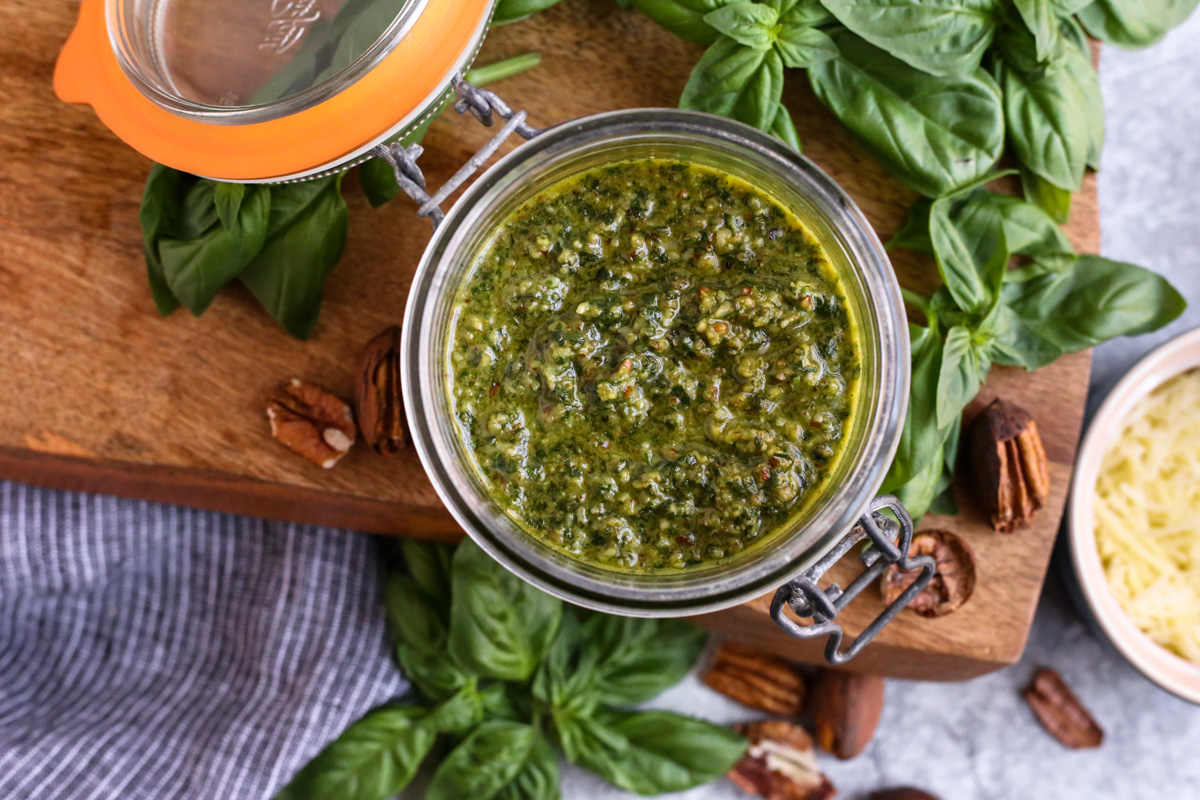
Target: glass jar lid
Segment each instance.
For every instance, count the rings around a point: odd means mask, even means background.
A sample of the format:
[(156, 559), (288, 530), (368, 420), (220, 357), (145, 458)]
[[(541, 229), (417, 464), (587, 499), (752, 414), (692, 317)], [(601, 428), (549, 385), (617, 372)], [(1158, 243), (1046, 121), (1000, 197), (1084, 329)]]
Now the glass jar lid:
[(106, 0), (83, 0), (77, 26), (61, 53), (55, 75), (55, 88), (62, 100), (91, 104), (108, 127), (129, 144), (154, 160), (191, 173), (229, 181), (280, 181), (309, 177), (347, 166), (375, 145), (417, 126), (438, 109), (454, 75), (468, 67), (482, 41), (496, 0)]

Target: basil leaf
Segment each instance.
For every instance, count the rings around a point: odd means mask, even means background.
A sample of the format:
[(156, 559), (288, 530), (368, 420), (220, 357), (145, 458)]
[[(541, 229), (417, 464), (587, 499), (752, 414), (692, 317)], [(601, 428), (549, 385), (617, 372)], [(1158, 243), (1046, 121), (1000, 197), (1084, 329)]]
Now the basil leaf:
[(704, 20), (706, 14), (727, 4), (733, 0), (633, 0), (633, 6), (655, 22), (680, 38), (706, 45), (715, 42), (721, 34)]
[(148, 280), (155, 305), (162, 316), (167, 316), (179, 307), (179, 302), (172, 293), (167, 283), (163, 264), (158, 252), (159, 242), (174, 230), (181, 212), (181, 202), (183, 195), (184, 177), (183, 173), (160, 164), (154, 164), (147, 178), (140, 207), (139, 218), (143, 233), (144, 251)]
[(434, 743), (435, 731), (421, 723), (425, 710), (414, 707), (386, 707), (370, 713), (349, 728), (295, 775), (290, 783), (275, 796), (276, 800), (384, 800), (400, 792), (411, 780), (419, 765)]
[(556, 5), (560, 0), (499, 0), (492, 21), (492, 25), (503, 25), (522, 20)]
[(1106, 133), (1106, 117), (1101, 88), (1094, 64), (1090, 47), (1085, 35), (1076, 20), (1063, 18), (1060, 22), (1060, 29), (1063, 33), (1061, 48), (1064, 67), (1084, 98), (1087, 110), (1087, 126), (1090, 133), (1087, 166), (1098, 170)]
[(907, 482), (886, 492), (896, 496), (916, 523), (926, 514), (939, 491), (939, 487), (944, 470), (943, 463), (944, 448), (940, 447), (928, 462), (921, 464), (918, 472)]
[[(746, 750), (746, 740), (732, 730), (700, 720), (668, 712), (618, 712), (604, 711), (584, 723), (583, 746), (576, 755), (576, 763), (620, 788), (644, 795), (654, 795), (685, 790), (721, 777), (739, 760)], [(612, 741), (619, 741), (621, 746), (613, 747)]]
[(555, 714), (586, 716), (593, 712), (600, 699), (595, 690), (595, 667), (597, 652), (590, 647), (585, 650), (583, 646), (583, 629), (575, 610), (569, 607), (564, 610), (558, 633), (536, 670), (531, 688), (531, 697), (552, 709)]
[(238, 223), (238, 214), (246, 193), (246, 185), (238, 183), (217, 182), (213, 190), (213, 201), (217, 215), (223, 227), (227, 229), (233, 229)]
[(985, 363), (973, 339), (972, 331), (965, 326), (959, 325), (951, 328), (946, 337), (938, 383), (936, 422), (938, 428), (946, 428), (954, 423), (965, 407), (977, 394), (990, 365)]
[(1066, 59), (1071, 46), (1060, 46), (1056, 55), (1046, 66), (1035, 70), (1026, 69), (1023, 62), (1032, 56), (1033, 41), (1028, 35), (1005, 35), (1001, 41), (1002, 60), (997, 65), (999, 80), (1004, 92), (1004, 107), (1010, 142), (1024, 166), (1057, 187), (1073, 191), (1079, 190), (1093, 144), (1089, 123), (1092, 111), (1089, 98), (1078, 81), (1077, 66)]
[(535, 731), (533, 737), (533, 742), (528, 754), (510, 783), (503, 787), (496, 796), (497, 800), (557, 800), (561, 797), (559, 773), (556, 754), (543, 735)]
[(425, 796), (426, 800), (490, 800), (512, 781), (528, 757), (533, 747), (534, 732), (532, 726), (501, 720), (489, 720), (481, 724), (442, 761), (432, 778)]
[(445, 700), (461, 690), (468, 682), (469, 676), (452, 661), (447, 649), (448, 629), (436, 601), (423, 591), (414, 579), (406, 575), (394, 574), (389, 577), (385, 587), (385, 609), (388, 625), (394, 641), (398, 660), (405, 675), (424, 696), (434, 701)]
[(936, 514), (950, 516), (958, 516), (959, 510), (953, 487), (953, 480), (956, 469), (959, 445), (961, 437), (962, 426), (961, 422), (951, 426), (950, 433), (943, 447), (942, 469), (941, 474), (934, 489), (934, 497), (927, 510)]
[(933, 202), (930, 217), (930, 235), (937, 264), (944, 283), (959, 308), (969, 313), (978, 312), (986, 306), (988, 301), (987, 292), (976, 264), (973, 248), (974, 242), (967, 242), (951, 219), (945, 199)]
[(1185, 21), (1198, 5), (1198, 0), (1097, 0), (1078, 11), (1079, 19), (1094, 38), (1126, 48), (1142, 48), (1156, 43), (1171, 29)]
[(475, 727), (483, 719), (484, 709), (482, 696), (477, 690), (474, 682), (470, 681), (457, 692), (436, 707), (430, 710), (425, 722), (427, 726), (440, 733), (463, 734)]
[(694, 67), (680, 99), (679, 107), (727, 116), (766, 131), (772, 130), (778, 112), (783, 85), (783, 64), (780, 54), (773, 50), (759, 50), (742, 45), (726, 36), (712, 44)]
[(530, 722), (534, 717), (532, 698), (525, 686), (508, 683), (493, 683), (483, 689), (480, 694), (485, 716), (517, 722)]
[(1066, 224), (1069, 219), (1070, 210), (1072, 199), (1072, 194), (1069, 190), (1058, 188), (1023, 166), (1020, 171), (1020, 178), (1025, 199), (1041, 208), (1058, 224)]
[(503, 680), (523, 681), (529, 678), (557, 633), (562, 615), (562, 603), (505, 570), (469, 539), (459, 546), (453, 560), (452, 574), (453, 596), (448, 646), (451, 656), (462, 668), (479, 675)]
[(832, 38), (825, 31), (805, 25), (784, 25), (777, 35), (774, 45), (780, 55), (785, 66), (792, 68), (808, 68), (815, 64), (831, 60), (838, 56), (838, 49)]
[(593, 676), (593, 690), (601, 703), (616, 706), (635, 705), (652, 699), (684, 678), (695, 665), (708, 638), (707, 632), (693, 625), (678, 620), (654, 620), (595, 614), (583, 623), (583, 638), (586, 648), (595, 655), (589, 661)]
[(1036, 57), (1040, 62), (1049, 59), (1057, 43), (1058, 37), (1058, 19), (1050, 0), (1012, 0), (1027, 30), (1033, 35), (1036, 45)]
[(406, 538), (401, 538), (399, 546), (409, 574), (413, 580), (438, 607), (445, 610), (444, 618), (448, 619), (451, 596), (451, 575), (454, 550), (452, 546)]
[(363, 162), (358, 168), (358, 175), (360, 186), (372, 207), (377, 208), (394, 200), (399, 193), (399, 186), (395, 179), (393, 169), (385, 160), (376, 157)]
[(911, 207), (905, 221), (888, 242), (886, 246), (887, 250), (902, 249), (920, 253), (933, 254), (933, 245), (930, 233), (931, 221), (932, 201), (928, 198), (920, 198)]
[(775, 119), (770, 131), (775, 136), (792, 147), (798, 152), (802, 151), (801, 143), (791, 115), (785, 105), (781, 102), (778, 107)]
[(173, 296), (194, 315), (202, 314), (225, 285), (248, 269), (265, 246), (273, 197), (267, 187), (259, 185), (249, 186), (230, 227), (219, 220), (215, 199), (215, 182), (202, 179), (193, 185), (185, 197), (176, 230), (158, 240), (158, 254), (163, 270), (163, 277)]
[(1046, 256), (1060, 254), (1073, 254), (1073, 246), (1054, 219), (1040, 207), (1010, 195), (984, 191), (976, 194), (969, 201), (970, 205), (983, 205), (995, 210), (999, 217), (1009, 250), (1014, 254), (1034, 256)]
[(816, 95), (900, 181), (927, 196), (939, 197), (987, 176), (1000, 155), (1004, 144), (1004, 126), (1000, 92), (992, 79), (981, 69), (963, 78), (939, 78), (926, 75), (851, 34), (842, 31), (833, 38), (841, 54), (837, 59), (813, 66), (808, 72)]
[(911, 386), (906, 414), (899, 444), (882, 488), (883, 493), (897, 493), (900, 488), (913, 481), (936, 459), (948, 435), (948, 431), (938, 425), (937, 416), (938, 381), (942, 365), (943, 341), (936, 327), (926, 327), (909, 324), (912, 359)]
[(836, 21), (832, 14), (823, 6), (820, 0), (768, 0), (768, 3), (779, 10), (779, 20), (783, 28), (814, 27)]
[(766, 50), (772, 46), (774, 38), (772, 29), (778, 22), (778, 11), (769, 5), (751, 2), (733, 2), (706, 14), (703, 19), (713, 28), (723, 35), (744, 46), (760, 50)]
[(294, 184), (272, 186), (269, 226), (265, 244), (240, 276), (241, 281), (271, 316), (292, 336), (304, 340), (311, 336), (319, 314), (325, 279), (339, 261), (345, 246), (348, 227), (348, 214), (340, 189), (342, 174)]
[(1136, 335), (1156, 330), (1176, 319), (1186, 307), (1186, 302), (1165, 278), (1140, 267), (1095, 256), (1080, 256), (1073, 267), (1059, 272), (1048, 271), (1019, 283), (1007, 283), (1002, 296), (1030, 335), (1063, 353), (1070, 353), (1089, 348), (1116, 337)]
[(1063, 17), (1071, 16), (1075, 14), (1083, 8), (1091, 4), (1095, 0), (1050, 0), (1050, 5), (1058, 16)]
[(996, 30), (996, 0), (823, 0), (825, 7), (849, 30), (917, 70), (937, 76), (970, 77), (979, 66)]
[(1063, 355), (1063, 350), (1033, 333), (1008, 305), (1001, 302), (990, 316), (987, 324), (989, 331), (988, 354), (995, 363), (1011, 366), (1019, 366), (1031, 371), (1047, 365)]
[(930, 236), (935, 257), (946, 288), (959, 308), (969, 313), (982, 313), (992, 305), (997, 298), (1009, 257), (1003, 220), (996, 206), (977, 199), (991, 193), (974, 192), (964, 195), (954, 195), (940, 198), (932, 203), (930, 214)]

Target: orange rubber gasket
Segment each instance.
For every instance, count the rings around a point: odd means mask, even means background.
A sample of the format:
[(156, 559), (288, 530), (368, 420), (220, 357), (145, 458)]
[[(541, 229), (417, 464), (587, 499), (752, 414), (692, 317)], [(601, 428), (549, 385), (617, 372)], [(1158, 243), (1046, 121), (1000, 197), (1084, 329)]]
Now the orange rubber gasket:
[(218, 125), (185, 118), (152, 103), (125, 75), (110, 44), (105, 17), (105, 0), (83, 0), (76, 26), (60, 54), (53, 79), (57, 96), (66, 102), (90, 104), (104, 124), (130, 146), (154, 160), (183, 171), (229, 181), (271, 180), (289, 177), (336, 163), (388, 132), (445, 86), (452, 71), (474, 46), (491, 10), (492, 0), (431, 0), (404, 38), (374, 69), (337, 95), (310, 108), (280, 119), (241, 125)]

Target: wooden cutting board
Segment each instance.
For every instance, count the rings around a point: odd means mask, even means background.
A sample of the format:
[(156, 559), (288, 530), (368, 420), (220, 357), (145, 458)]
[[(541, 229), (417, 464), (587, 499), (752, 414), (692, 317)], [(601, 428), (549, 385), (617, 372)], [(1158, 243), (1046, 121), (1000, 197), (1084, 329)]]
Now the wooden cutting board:
[[(315, 381), (349, 397), (359, 348), (377, 331), (400, 320), (411, 275), (430, 234), (406, 199), (372, 211), (350, 177), (344, 187), (352, 213), (347, 255), (329, 282), (321, 323), (313, 340), (299, 343), (281, 332), (239, 288), (226, 291), (203, 318), (156, 316), (145, 282), (137, 211), (148, 162), (109, 133), (88, 108), (57, 102), (50, 87), (54, 60), (74, 21), (77, 2), (12, 0), (0, 6), (0, 365), (5, 379), (0, 414), (0, 476), (24, 482), (379, 532), (448, 539), (461, 535), (435, 495), (412, 451), (389, 460), (358, 447), (332, 472), (308, 465), (269, 439), (262, 399), (275, 383), (292, 375)], [(903, 613), (852, 667), (914, 678), (963, 679), (1014, 662), (1023, 650), (1058, 525), (1087, 389), (1089, 356), (1068, 357), (1034, 375), (998, 368), (972, 412), (997, 393), (1033, 411), (1041, 426), (1054, 480), (1052, 500), (1033, 527), (1010, 537), (992, 533), (964, 494), (962, 517), (924, 522), (965, 535), (979, 558), (981, 573), (975, 596), (959, 613), (936, 621)], [(628, 107), (673, 105), (701, 48), (678, 40), (643, 17), (601, 0), (568, 0), (534, 20), (494, 30), (479, 63), (536, 49), (545, 55), (540, 69), (496, 87), (514, 107), (529, 109), (533, 124), (546, 125), (589, 113)], [(896, 229), (915, 196), (888, 176), (815, 100), (801, 76), (791, 76), (787, 99), (808, 155), (847, 189), (885, 239)], [(706, 625), (799, 659), (820, 659), (820, 645), (797, 643), (772, 628), (765, 599), (700, 619)], [(472, 120), (449, 116), (433, 126), (421, 163), (435, 186), (445, 180), (490, 134)], [(1095, 252), (1099, 243), (1095, 189), (1091, 181), (1075, 203), (1069, 234), (1079, 248)], [(927, 290), (936, 279), (930, 264), (898, 257), (895, 265), (904, 285)], [(880, 609), (872, 590), (843, 615), (853, 633)], [(835, 574), (844, 586), (854, 566), (840, 565)]]

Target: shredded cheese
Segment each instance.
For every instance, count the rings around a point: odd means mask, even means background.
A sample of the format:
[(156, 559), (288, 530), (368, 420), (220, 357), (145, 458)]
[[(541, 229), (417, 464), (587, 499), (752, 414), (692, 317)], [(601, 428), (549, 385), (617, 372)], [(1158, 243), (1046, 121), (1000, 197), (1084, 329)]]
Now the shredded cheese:
[(1195, 663), (1200, 663), (1200, 370), (1194, 370), (1167, 381), (1137, 405), (1126, 420), (1124, 429), (1106, 452), (1096, 485), (1094, 507), (1096, 540), (1111, 592), (1135, 624), (1158, 644)]

